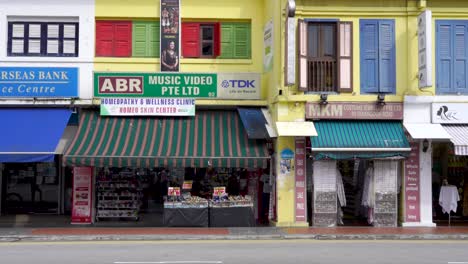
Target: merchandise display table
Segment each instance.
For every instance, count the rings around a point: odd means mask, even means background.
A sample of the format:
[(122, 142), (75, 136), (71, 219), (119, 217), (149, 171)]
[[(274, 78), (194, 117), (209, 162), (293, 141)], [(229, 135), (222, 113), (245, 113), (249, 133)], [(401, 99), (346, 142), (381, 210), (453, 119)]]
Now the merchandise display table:
[(234, 205), (226, 206), (210, 204), (210, 210), (209, 215), (210, 223), (210, 227), (251, 227), (255, 226), (255, 219), (254, 215), (253, 204), (239, 205)]

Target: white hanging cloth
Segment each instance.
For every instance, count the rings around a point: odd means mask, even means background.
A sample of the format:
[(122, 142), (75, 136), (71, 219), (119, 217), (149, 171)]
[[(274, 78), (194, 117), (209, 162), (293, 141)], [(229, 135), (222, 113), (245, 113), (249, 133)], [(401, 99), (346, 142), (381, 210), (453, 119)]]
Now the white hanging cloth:
[(369, 166), (365, 174), (365, 179), (363, 193), (362, 200), (361, 204), (366, 207), (370, 208), (374, 208), (375, 197), (374, 186), (374, 170), (373, 166)]
[(337, 168), (336, 173), (337, 178), (336, 182), (337, 188), (337, 193), (339, 201), (341, 207), (346, 207), (347, 203), (346, 199), (344, 186), (342, 178), (342, 176), (339, 170)]
[(456, 212), (457, 210), (457, 202), (460, 200), (458, 192), (457, 187), (452, 185), (449, 185), (445, 186), (441, 186), (439, 198), (439, 204), (441, 205), (443, 213), (449, 213), (450, 215), (450, 211)]

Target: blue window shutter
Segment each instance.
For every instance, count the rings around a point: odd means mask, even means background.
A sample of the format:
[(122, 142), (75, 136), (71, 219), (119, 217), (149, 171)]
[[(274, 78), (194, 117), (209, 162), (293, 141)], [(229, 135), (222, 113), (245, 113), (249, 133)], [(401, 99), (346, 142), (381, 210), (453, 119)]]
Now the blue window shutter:
[(436, 67), (437, 93), (450, 93), (451, 88), (453, 83), (453, 74), (452, 69), (453, 65), (452, 54), (452, 24), (449, 22), (445, 22), (437, 21), (436, 28), (437, 28), (436, 45)]
[(378, 92), (378, 86), (379, 88), (378, 79), (378, 20), (369, 20), (365, 19), (360, 21), (360, 41), (361, 45), (360, 52), (361, 68), (360, 72), (361, 84), (361, 93), (373, 93)]
[(468, 85), (467, 84), (467, 23), (463, 22), (462, 23), (454, 22), (456, 23), (453, 28), (454, 32), (454, 64), (455, 62), (454, 69), (454, 88), (455, 88), (454, 92), (458, 92), (463, 94), (467, 92)]
[(379, 92), (386, 93), (395, 93), (396, 84), (395, 45), (394, 21), (390, 20), (380, 20), (379, 23)]

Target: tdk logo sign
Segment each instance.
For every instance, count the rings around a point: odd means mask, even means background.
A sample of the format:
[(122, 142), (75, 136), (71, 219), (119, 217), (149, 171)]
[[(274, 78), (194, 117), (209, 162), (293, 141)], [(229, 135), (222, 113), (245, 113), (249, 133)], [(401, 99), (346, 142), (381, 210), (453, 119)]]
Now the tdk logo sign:
[(221, 84), (222, 87), (225, 88), (255, 88), (255, 80), (224, 80)]

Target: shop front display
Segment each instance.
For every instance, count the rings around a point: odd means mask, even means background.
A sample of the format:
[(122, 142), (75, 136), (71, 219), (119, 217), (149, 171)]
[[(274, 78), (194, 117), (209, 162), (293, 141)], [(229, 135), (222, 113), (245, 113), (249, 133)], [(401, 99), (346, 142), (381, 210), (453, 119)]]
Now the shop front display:
[[(96, 173), (95, 185), (96, 193), (96, 219), (100, 221), (106, 219), (135, 220), (149, 226), (195, 226), (206, 227), (210, 226), (210, 214), (212, 207), (215, 213), (220, 212), (213, 220), (213, 224), (221, 226), (251, 226), (255, 225), (254, 199), (245, 195), (253, 193), (258, 196), (258, 190), (250, 190), (249, 186), (259, 186), (248, 181), (261, 177), (249, 177), (253, 173), (260, 173), (262, 168), (266, 168), (269, 162), (269, 155), (264, 139), (250, 139), (244, 129), (243, 124), (236, 111), (198, 111), (195, 117), (109, 117), (101, 116), (95, 111), (83, 110), (80, 114), (80, 126), (74, 140), (63, 159), (65, 165), (72, 167), (82, 166), (93, 167)], [(214, 203), (213, 196), (214, 188), (225, 185), (229, 198), (221, 204)], [(228, 215), (242, 215), (246, 217), (241, 217), (240, 221), (233, 221)], [(179, 188), (180, 195), (174, 195), (174, 188)]]
[(207, 199), (196, 196), (192, 196), (189, 194), (178, 196), (173, 195), (165, 197), (164, 206), (164, 225), (172, 227), (209, 227), (209, 207)]
[[(402, 176), (402, 161), (408, 157), (411, 149), (405, 135), (401, 121), (402, 117), (402, 104), (392, 104), (380, 106), (370, 103), (335, 103), (321, 107), (309, 102), (307, 109), (308, 118), (313, 119), (318, 136), (309, 138), (310, 158), (307, 162), (312, 162), (312, 203), (311, 209), (312, 225), (317, 226), (356, 225), (372, 225), (377, 227), (390, 226), (396, 226), (398, 222), (398, 207), (397, 198), (400, 190), (398, 186), (398, 178)], [(363, 109), (369, 112), (362, 113)]]
[(226, 195), (222, 196), (219, 196), (214, 199), (210, 200), (209, 206), (210, 208), (209, 214), (210, 216), (210, 227), (250, 227), (255, 226), (254, 207), (252, 199), (250, 195), (242, 196), (231, 196)]

